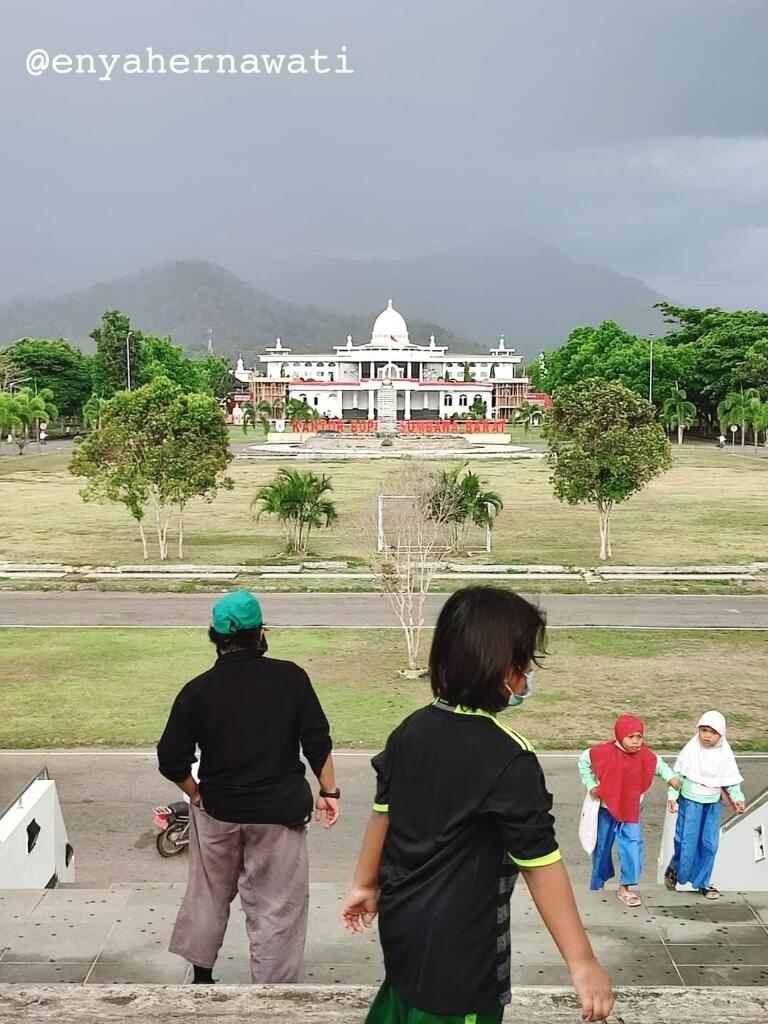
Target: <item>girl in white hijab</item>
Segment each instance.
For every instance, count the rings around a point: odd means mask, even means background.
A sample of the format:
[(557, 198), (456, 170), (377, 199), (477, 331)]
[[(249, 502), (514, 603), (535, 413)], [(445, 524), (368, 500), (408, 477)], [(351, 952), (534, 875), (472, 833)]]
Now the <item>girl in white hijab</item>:
[(699, 719), (697, 732), (681, 751), (673, 768), (683, 783), (679, 793), (669, 789), (669, 811), (678, 814), (674, 844), (674, 855), (665, 873), (665, 885), (673, 891), (677, 884), (690, 883), (708, 899), (718, 899), (721, 893), (710, 883), (720, 836), (721, 800), (724, 790), (738, 815), (745, 811), (745, 797), (740, 784), (743, 780), (731, 747), (726, 738), (726, 719), (719, 711), (709, 711)]

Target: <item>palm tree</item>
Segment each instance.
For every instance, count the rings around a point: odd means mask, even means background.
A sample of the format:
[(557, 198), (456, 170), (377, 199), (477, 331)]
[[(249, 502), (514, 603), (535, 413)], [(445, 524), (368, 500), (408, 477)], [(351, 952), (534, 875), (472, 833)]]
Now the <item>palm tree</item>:
[(44, 420), (51, 420), (58, 417), (58, 410), (53, 401), (53, 392), (46, 387), (36, 393), (30, 388), (22, 388), (13, 399), (16, 417), (20, 422), (19, 430), (14, 430), (14, 440), (21, 455), (30, 437), (30, 430), (34, 425), (39, 438), (39, 421)]
[(284, 397), (277, 396), (272, 403), (272, 416), (278, 420), (283, 419), (286, 407), (287, 401)]
[(250, 402), (244, 403), (242, 407), (243, 411), (243, 420), (242, 425), (244, 434), (247, 434), (247, 430), (249, 425), (255, 430), (258, 425), (262, 426), (265, 436), (268, 436), (270, 427), (270, 418), (273, 414), (273, 407), (269, 401), (262, 399), (256, 403)]
[(434, 486), (427, 498), (428, 512), (431, 518), (446, 525), (450, 531), (449, 551), (457, 552), (464, 547), (465, 534), (470, 525), (492, 528), (495, 518), (503, 508), (503, 501), (496, 492), (482, 490), (485, 482), (469, 469), (465, 462), (453, 469), (439, 472), (434, 479)]
[(257, 492), (251, 504), (251, 510), (255, 512), (257, 520), (263, 513), (274, 515), (280, 522), (285, 533), (287, 552), (297, 554), (306, 554), (311, 530), (315, 528), (329, 528), (339, 519), (335, 505), (327, 496), (333, 489), (330, 478), (324, 475), (284, 468), (278, 471), (271, 483), (262, 486)]
[(304, 399), (288, 399), (287, 406), (287, 418), (293, 423), (297, 423), (299, 428), (299, 433), (303, 433), (305, 426), (320, 419), (319, 413), (308, 404)]
[(90, 429), (100, 429), (103, 413), (107, 400), (93, 393), (82, 408), (82, 417), (84, 425)]
[(697, 412), (695, 405), (687, 399), (686, 390), (675, 387), (670, 396), (664, 401), (661, 414), (661, 418), (666, 426), (677, 429), (678, 445), (683, 445), (683, 431), (691, 426)]
[(15, 397), (7, 392), (0, 392), (0, 441), (13, 432), (23, 425), (17, 413)]
[(537, 405), (526, 401), (522, 402), (521, 406), (515, 411), (514, 422), (517, 424), (522, 424), (527, 435), (532, 427), (538, 426), (542, 415), (541, 407)]
[[(750, 388), (745, 391), (731, 392), (720, 402), (717, 408), (717, 417), (723, 431), (735, 425), (741, 430), (740, 440), (741, 446), (745, 446), (746, 430), (756, 412), (756, 406), (760, 401), (760, 395), (756, 388)], [(733, 439), (735, 444), (735, 432)]]
[(752, 428), (754, 447), (756, 452), (758, 445), (758, 434), (762, 427), (762, 419), (764, 404), (759, 391), (755, 388), (751, 388), (744, 392), (744, 400), (747, 424)]
[(760, 407), (755, 412), (752, 424), (754, 434), (755, 448), (757, 448), (759, 441), (759, 435), (760, 431), (765, 431), (765, 444), (768, 448), (768, 402), (761, 402)]

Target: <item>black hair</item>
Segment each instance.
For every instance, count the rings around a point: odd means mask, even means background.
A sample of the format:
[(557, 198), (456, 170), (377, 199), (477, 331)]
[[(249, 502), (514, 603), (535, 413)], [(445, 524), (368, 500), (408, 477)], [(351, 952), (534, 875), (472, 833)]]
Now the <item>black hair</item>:
[(438, 618), (432, 642), (429, 663), (432, 690), (435, 696), (452, 704), (495, 713), (507, 706), (508, 696), (503, 685), (504, 679), (512, 669), (525, 674), (532, 663), (538, 664), (537, 655), (543, 652), (546, 636), (546, 620), (543, 612), (519, 595), (509, 590), (494, 587), (474, 586), (455, 591), (444, 605)]
[(214, 644), (219, 655), (239, 650), (244, 650), (254, 648), (260, 653), (266, 653), (267, 647), (267, 642), (262, 626), (239, 630), (230, 634), (223, 634), (218, 632), (211, 626), (208, 630), (208, 638)]

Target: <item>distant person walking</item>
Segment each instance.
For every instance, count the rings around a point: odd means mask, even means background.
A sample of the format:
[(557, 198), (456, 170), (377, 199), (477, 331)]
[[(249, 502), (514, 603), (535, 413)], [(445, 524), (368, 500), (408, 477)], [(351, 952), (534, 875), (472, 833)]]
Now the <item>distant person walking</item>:
[[(328, 721), (306, 673), (294, 663), (265, 657), (267, 647), (260, 604), (254, 595), (242, 589), (226, 595), (214, 605), (209, 636), (219, 655), (213, 667), (185, 685), (176, 698), (157, 749), (160, 772), (191, 798), (189, 884), (180, 908), (169, 949), (194, 964), (194, 983), (209, 983), (227, 925), (232, 900), (239, 891), (250, 943), (252, 981), (262, 983), (292, 983), (298, 979), (306, 937), (309, 886), (308, 881), (307, 826), (312, 817), (313, 799), (300, 756), (301, 751), (321, 784), (314, 815), (328, 830), (338, 821), (340, 815)], [(200, 747), (199, 786), (190, 774)]]
[(709, 900), (719, 899), (721, 893), (710, 883), (720, 839), (721, 801), (725, 794), (738, 815), (745, 812), (745, 796), (741, 787), (742, 777), (732, 750), (726, 738), (726, 718), (718, 711), (709, 711), (699, 719), (696, 733), (683, 749), (677, 759), (674, 768), (682, 783), (679, 795), (674, 789), (669, 792), (669, 812), (678, 813), (674, 843), (674, 854), (665, 874), (665, 884), (668, 889), (675, 890), (677, 884), (690, 884)]

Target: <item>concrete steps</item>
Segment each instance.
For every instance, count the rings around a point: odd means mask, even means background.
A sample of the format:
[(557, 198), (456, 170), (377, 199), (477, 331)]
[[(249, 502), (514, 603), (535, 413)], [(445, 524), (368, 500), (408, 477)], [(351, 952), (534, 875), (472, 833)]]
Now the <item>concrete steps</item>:
[[(131, 1024), (149, 1024), (197, 1021), (246, 1024), (363, 1024), (374, 990), (364, 986), (217, 986), (213, 988), (198, 986), (17, 986), (0, 984), (0, 1024), (109, 1024), (117, 1020)], [(610, 1024), (722, 1024), (763, 1024), (768, 1016), (768, 988), (734, 989), (668, 989), (628, 988), (617, 991), (616, 1009), (609, 1019)], [(579, 1007), (571, 991), (563, 988), (523, 988), (515, 990), (512, 1005), (506, 1009), (505, 1021), (531, 1020), (539, 1024), (574, 1024), (580, 1019)]]

